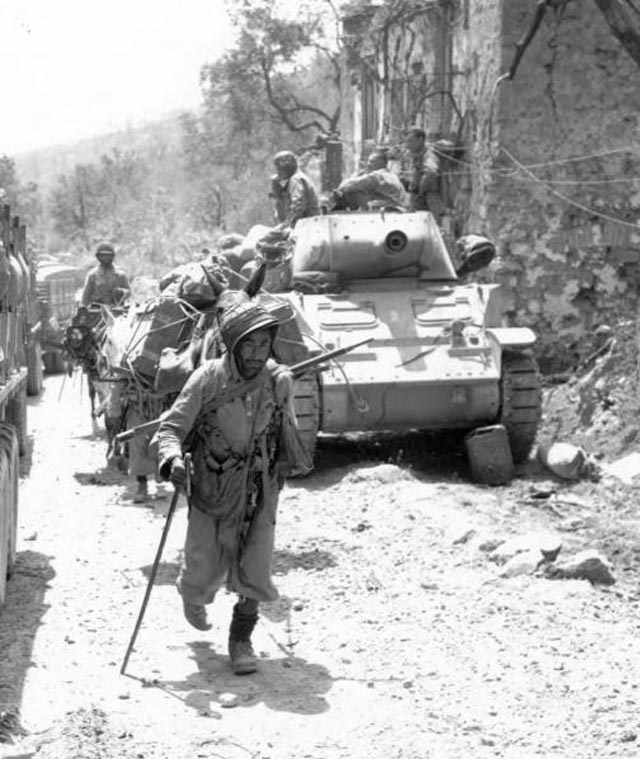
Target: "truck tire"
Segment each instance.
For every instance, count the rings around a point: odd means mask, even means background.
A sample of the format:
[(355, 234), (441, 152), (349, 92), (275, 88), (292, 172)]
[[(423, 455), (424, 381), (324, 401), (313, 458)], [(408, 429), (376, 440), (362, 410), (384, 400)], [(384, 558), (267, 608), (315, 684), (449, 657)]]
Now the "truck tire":
[(61, 352), (57, 350), (45, 352), (43, 356), (44, 370), (45, 374), (59, 374), (64, 372), (65, 368)]
[(535, 442), (542, 411), (542, 384), (540, 372), (536, 361), (532, 353), (528, 351), (504, 350), (502, 357), (501, 390), (501, 405), (499, 421), (507, 430), (513, 461), (518, 464), (526, 461)]
[(41, 347), (39, 341), (30, 341), (27, 347), (27, 365), (28, 369), (27, 392), (27, 396), (40, 396), (43, 386), (43, 366), (41, 352)]
[(6, 581), (11, 576), (15, 562), (17, 541), (18, 501), (18, 443), (15, 431), (11, 425), (0, 422), (0, 607), (4, 602), (6, 591)]
[[(314, 458), (318, 434), (320, 427), (320, 387), (318, 377), (314, 375), (306, 375), (294, 380), (294, 405), (298, 426), (302, 440), (311, 460)], [(291, 477), (303, 476), (300, 472), (293, 471)]]
[(18, 443), (19, 456), (22, 456), (26, 454), (28, 447), (27, 410), (26, 387), (23, 385), (20, 391), (13, 396), (6, 404), (5, 415), (5, 422), (13, 427)]

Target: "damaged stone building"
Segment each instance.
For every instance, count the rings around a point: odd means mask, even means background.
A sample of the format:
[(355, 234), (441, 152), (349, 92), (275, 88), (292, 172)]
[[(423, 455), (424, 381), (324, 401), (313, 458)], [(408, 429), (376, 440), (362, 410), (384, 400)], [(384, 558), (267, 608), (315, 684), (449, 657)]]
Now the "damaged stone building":
[(495, 241), (498, 255), (486, 277), (503, 284), (503, 316), (508, 325), (531, 325), (539, 334), (538, 352), (542, 367), (549, 372), (567, 369), (589, 350), (597, 327), (636, 318), (640, 263), (640, 68), (614, 35), (593, 0), (562, 0), (534, 3), (529, 0), (383, 0), (352, 3), (342, 11), (346, 69), (341, 130), (346, 149), (348, 169), (354, 168), (370, 144), (401, 145), (404, 130), (413, 125), (423, 126), (438, 157), (450, 214), (448, 221), (453, 236), (475, 231)]

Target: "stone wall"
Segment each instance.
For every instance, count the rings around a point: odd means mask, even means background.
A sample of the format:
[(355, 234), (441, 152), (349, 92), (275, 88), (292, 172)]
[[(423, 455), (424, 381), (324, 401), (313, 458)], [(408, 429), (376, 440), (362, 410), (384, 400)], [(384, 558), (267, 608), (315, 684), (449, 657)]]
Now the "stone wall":
[(456, 229), (458, 234), (473, 232), (491, 236), (493, 227), (489, 215), (488, 200), (496, 145), (492, 132), (493, 124), (492, 115), (495, 105), (496, 83), (502, 71), (501, 22), (501, 0), (475, 0), (466, 4), (465, 12), (458, 17), (458, 23), (452, 27), (453, 43), (453, 68), (464, 75), (453, 79), (453, 96), (462, 116), (462, 122), (455, 125), (465, 150), (461, 160), (448, 166), (454, 186)]
[[(539, 354), (545, 369), (565, 369), (589, 348), (591, 336), (599, 325), (636, 316), (638, 286), (640, 282), (640, 70), (609, 30), (594, 3), (569, 2), (562, 14), (548, 11), (533, 42), (525, 52), (514, 79), (499, 84), (493, 113), (490, 177), (481, 209), (500, 251), (495, 277), (505, 285), (505, 313), (509, 323), (533, 325), (539, 335)], [(502, 23), (502, 67), (506, 72), (512, 60), (515, 42), (522, 37), (532, 19), (532, 4), (526, 0), (504, 0)]]

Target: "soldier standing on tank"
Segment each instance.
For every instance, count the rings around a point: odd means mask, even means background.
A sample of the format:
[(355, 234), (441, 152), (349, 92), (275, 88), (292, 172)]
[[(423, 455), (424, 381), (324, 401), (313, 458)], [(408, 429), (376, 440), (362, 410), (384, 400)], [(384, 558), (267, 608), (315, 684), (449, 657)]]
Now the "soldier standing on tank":
[(409, 194), (411, 211), (427, 210), (431, 212), (439, 224), (447, 211), (446, 203), (443, 197), (443, 192), (439, 158), (427, 145), (425, 131), (419, 127), (413, 127), (407, 131), (405, 141), (405, 168), (402, 173), (401, 178)]
[(319, 214), (318, 194), (309, 176), (299, 169), (296, 156), (290, 151), (281, 151), (274, 156), (274, 164), (276, 174), (272, 177), (270, 195), (274, 202), (274, 210), (277, 221), (284, 226), (293, 227), (299, 219), (314, 216)]
[(111, 306), (121, 305), (130, 295), (130, 287), (128, 279), (125, 273), (121, 268), (114, 266), (115, 249), (112, 244), (104, 242), (97, 246), (95, 255), (100, 263), (91, 269), (87, 275), (82, 293), (81, 302), (86, 307), (93, 303)]

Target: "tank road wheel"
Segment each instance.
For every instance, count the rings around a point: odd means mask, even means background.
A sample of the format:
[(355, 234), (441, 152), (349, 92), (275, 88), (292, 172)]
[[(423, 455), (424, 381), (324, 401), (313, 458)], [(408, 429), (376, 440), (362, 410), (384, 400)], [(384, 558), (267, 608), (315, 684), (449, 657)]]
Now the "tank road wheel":
[(535, 441), (542, 410), (542, 382), (537, 362), (531, 353), (505, 350), (502, 356), (501, 405), (499, 421), (507, 430), (513, 459), (516, 464), (526, 460)]
[[(304, 376), (294, 380), (294, 405), (298, 426), (302, 440), (311, 460), (314, 458), (318, 432), (320, 427), (320, 390), (318, 377), (314, 374)], [(294, 471), (292, 477), (301, 476), (301, 474)]]

